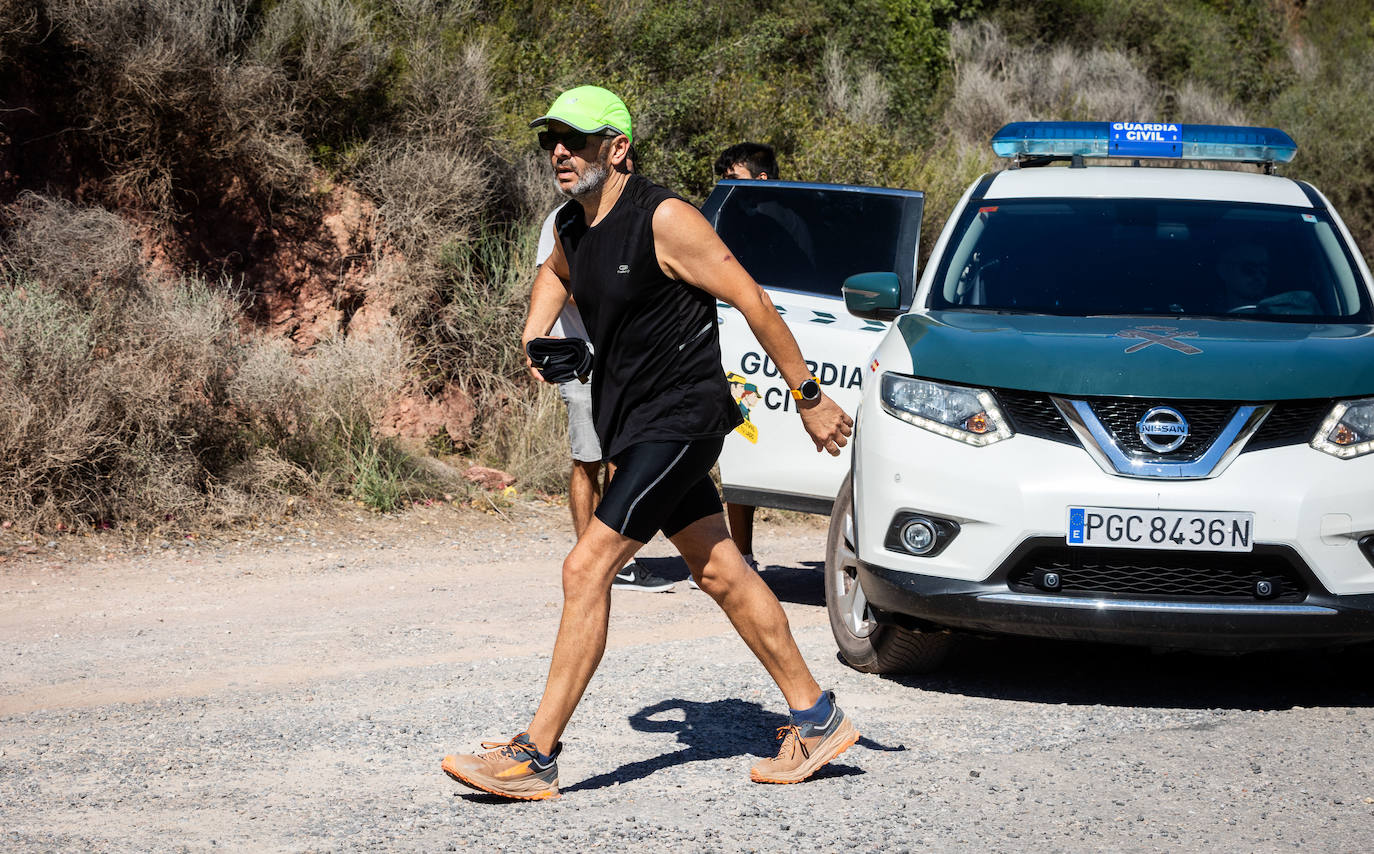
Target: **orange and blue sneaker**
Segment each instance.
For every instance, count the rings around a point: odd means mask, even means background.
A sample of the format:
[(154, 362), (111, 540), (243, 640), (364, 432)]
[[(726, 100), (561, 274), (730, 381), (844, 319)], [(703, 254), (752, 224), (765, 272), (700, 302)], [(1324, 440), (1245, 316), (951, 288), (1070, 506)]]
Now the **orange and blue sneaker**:
[(561, 741), (544, 763), (540, 761), (540, 755), (527, 733), (522, 732), (507, 742), (482, 742), (484, 753), (448, 755), (442, 760), (442, 769), (453, 779), (474, 789), (509, 798), (525, 800), (536, 800), (559, 797), (557, 757), (562, 747)]
[(827, 692), (822, 701), (829, 700), (830, 713), (822, 723), (804, 721), (799, 724), (795, 718), (786, 725), (778, 728), (778, 738), (783, 742), (776, 757), (762, 760), (751, 768), (751, 778), (754, 782), (785, 784), (801, 782), (845, 751), (859, 739), (860, 733), (835, 702), (833, 692)]

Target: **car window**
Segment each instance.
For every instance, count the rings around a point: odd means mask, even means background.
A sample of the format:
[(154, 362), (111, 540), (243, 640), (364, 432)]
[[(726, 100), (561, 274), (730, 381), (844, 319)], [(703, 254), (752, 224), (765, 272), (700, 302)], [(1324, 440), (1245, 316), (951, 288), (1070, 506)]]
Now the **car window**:
[(893, 271), (910, 278), (914, 268), (914, 240), (903, 233), (904, 219), (910, 212), (919, 228), (920, 197), (848, 190), (798, 189), (762, 180), (731, 186), (714, 219), (717, 232), (748, 272), (762, 285), (840, 298), (843, 279), (860, 272)]
[(931, 308), (965, 307), (1017, 312), (1068, 315), (1205, 315), (1299, 321), (1370, 320), (1370, 305), (1347, 248), (1327, 215), (1309, 209), (1236, 203), (1127, 199), (1000, 200), (972, 206), (963, 215), (932, 290)]

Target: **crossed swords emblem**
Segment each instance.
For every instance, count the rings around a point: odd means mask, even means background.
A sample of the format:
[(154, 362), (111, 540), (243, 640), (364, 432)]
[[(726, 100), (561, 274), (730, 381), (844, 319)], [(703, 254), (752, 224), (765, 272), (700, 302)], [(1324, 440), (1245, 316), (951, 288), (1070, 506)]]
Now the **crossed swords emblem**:
[(1129, 354), (1137, 352), (1155, 344), (1159, 344), (1184, 354), (1191, 355), (1203, 352), (1200, 348), (1176, 339), (1183, 338), (1195, 338), (1200, 334), (1196, 331), (1179, 331), (1175, 327), (1159, 326), (1143, 326), (1123, 330), (1116, 333), (1117, 337), (1132, 339), (1145, 339), (1125, 349), (1125, 353)]

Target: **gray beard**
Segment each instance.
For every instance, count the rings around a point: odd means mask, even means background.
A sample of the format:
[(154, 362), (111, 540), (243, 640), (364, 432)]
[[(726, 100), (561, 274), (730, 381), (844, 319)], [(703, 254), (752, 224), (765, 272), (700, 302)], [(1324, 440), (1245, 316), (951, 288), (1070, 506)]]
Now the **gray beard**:
[(609, 165), (602, 163), (589, 164), (587, 169), (573, 186), (567, 189), (558, 186), (559, 192), (566, 197), (572, 199), (578, 199), (586, 195), (599, 192), (607, 181), (610, 172)]

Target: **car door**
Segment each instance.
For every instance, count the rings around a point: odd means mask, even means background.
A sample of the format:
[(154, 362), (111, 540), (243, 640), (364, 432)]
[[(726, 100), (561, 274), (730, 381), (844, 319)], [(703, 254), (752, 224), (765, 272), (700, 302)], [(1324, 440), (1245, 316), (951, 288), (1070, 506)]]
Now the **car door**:
[[(898, 275), (907, 306), (914, 288), (923, 199), (919, 191), (799, 182), (725, 180), (718, 184), (701, 209), (733, 254), (767, 292), (793, 334), (824, 391), (851, 415), (856, 411), (871, 355), (889, 324), (852, 317), (845, 309), (841, 287), (845, 278), (856, 273), (889, 271)], [(850, 466), (848, 446), (837, 458), (817, 451), (802, 427), (788, 386), (756, 340), (742, 316), (732, 305), (717, 303), (723, 366), (746, 422), (728, 436), (719, 462), (725, 500), (737, 503), (827, 513)]]

